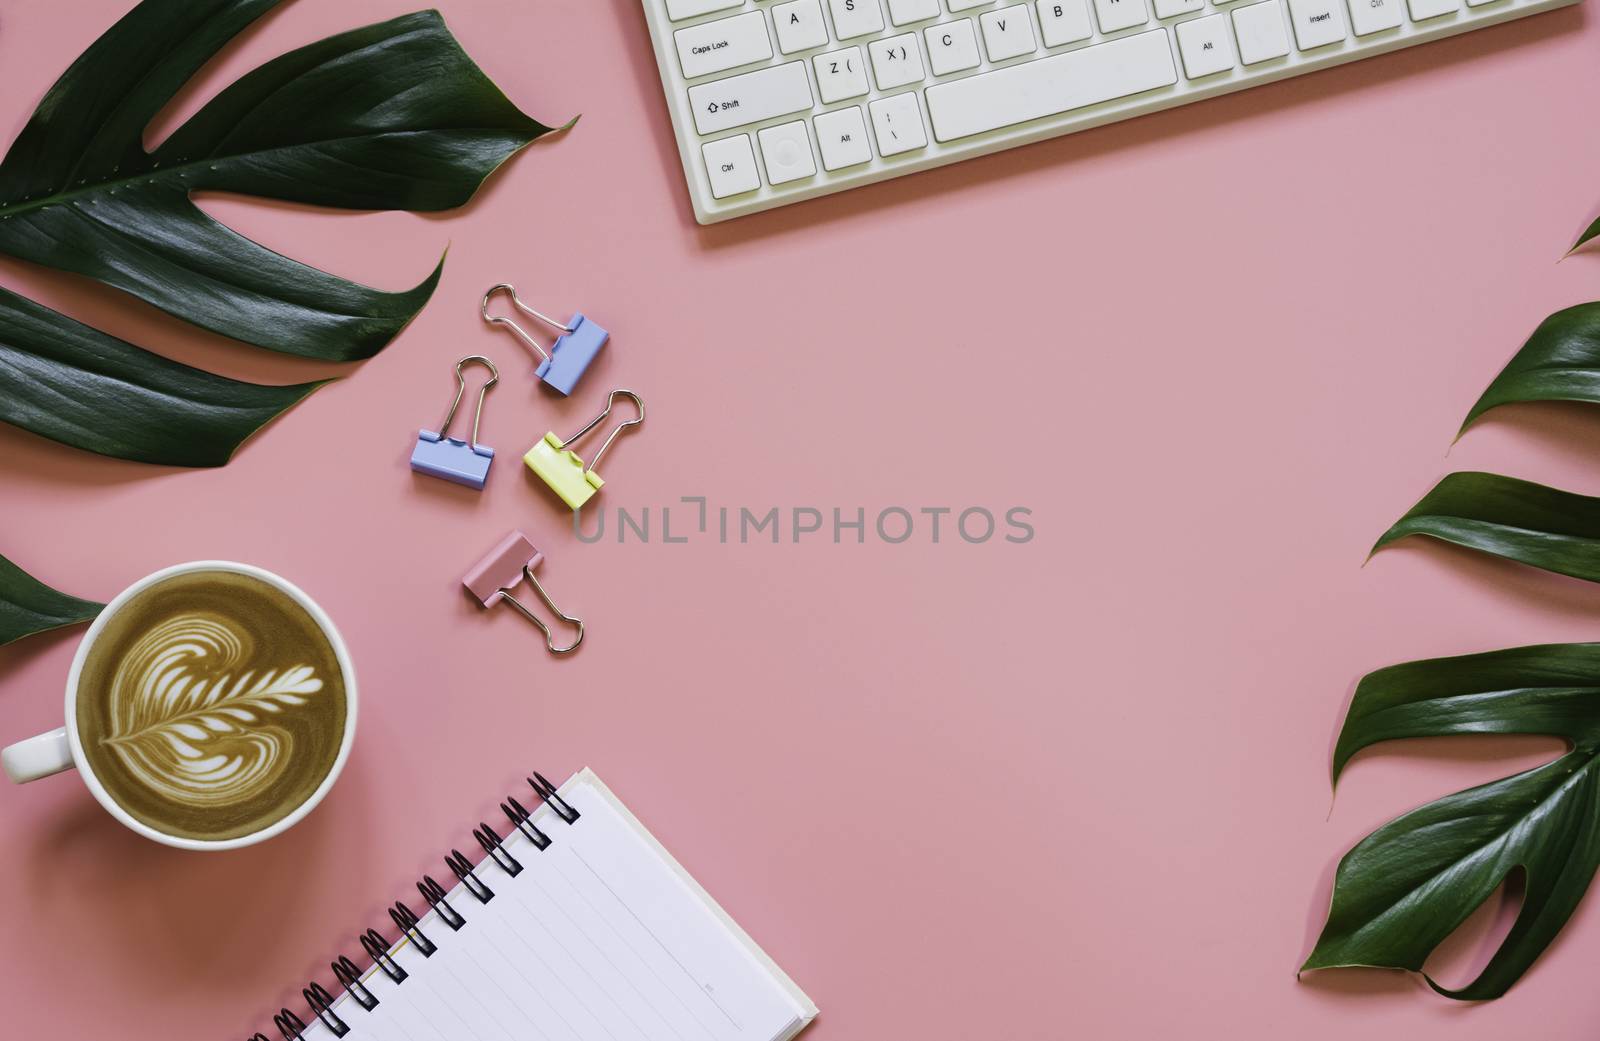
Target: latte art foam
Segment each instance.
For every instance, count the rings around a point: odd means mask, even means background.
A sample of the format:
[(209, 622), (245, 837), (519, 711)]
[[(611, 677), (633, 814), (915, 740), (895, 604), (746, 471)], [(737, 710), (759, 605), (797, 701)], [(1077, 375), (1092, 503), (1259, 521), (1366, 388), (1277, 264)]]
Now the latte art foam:
[(301, 664), (258, 672), (248, 667), (254, 649), (249, 637), (224, 619), (199, 614), (173, 617), (137, 641), (116, 671), (109, 695), (110, 732), (104, 739), (131, 773), (154, 791), (175, 801), (195, 805), (241, 804), (259, 793), (284, 771), (293, 752), (293, 735), (271, 719), (277, 714), (296, 711), (324, 687), (313, 666)]
[(288, 815), (311, 797), (332, 770), (343, 742), (347, 705), (343, 670), (326, 632), (299, 602), (273, 584), (242, 573), (219, 570), (182, 573), (155, 583), (117, 607), (85, 657), (75, 698), (77, 732), (89, 767), (109, 796), (134, 818), (162, 833), (199, 840), (230, 839), (260, 831)]

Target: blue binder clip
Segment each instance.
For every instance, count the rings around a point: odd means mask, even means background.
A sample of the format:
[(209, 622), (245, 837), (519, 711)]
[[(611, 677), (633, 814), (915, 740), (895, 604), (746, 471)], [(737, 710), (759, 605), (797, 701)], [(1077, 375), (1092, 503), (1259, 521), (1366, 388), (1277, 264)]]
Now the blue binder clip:
[[(492, 448), (478, 444), (477, 438), (485, 399), (490, 388), (499, 381), (498, 370), (491, 360), (482, 356), (470, 356), (459, 361), (455, 367), (458, 384), (458, 390), (438, 432), (421, 430), (410, 461), (413, 471), (437, 477), (479, 490), (483, 488), (495, 453)], [(491, 377), (481, 387), (473, 422), (471, 440), (467, 442), (449, 437), (449, 430), (466, 390), (466, 380), (462, 369), (471, 362), (477, 362), (490, 369)]]
[[(563, 324), (523, 304), (512, 285), (503, 283), (494, 286), (484, 296), (479, 310), (486, 323), (504, 325), (520, 340), (540, 356), (542, 360), (535, 373), (544, 383), (563, 395), (570, 394), (585, 371), (609, 338), (609, 334), (603, 327), (577, 312), (568, 324)], [(490, 316), (488, 308), (491, 297), (503, 291), (516, 309), (560, 332), (548, 352), (534, 337), (509, 318)]]

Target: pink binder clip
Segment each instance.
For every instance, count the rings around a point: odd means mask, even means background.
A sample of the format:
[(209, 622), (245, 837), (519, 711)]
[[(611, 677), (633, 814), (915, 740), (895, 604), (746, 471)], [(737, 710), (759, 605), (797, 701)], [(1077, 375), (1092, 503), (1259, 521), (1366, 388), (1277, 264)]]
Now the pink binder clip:
[[(502, 599), (508, 602), (544, 633), (549, 651), (554, 654), (568, 654), (580, 645), (584, 636), (583, 620), (565, 614), (554, 604), (535, 576), (534, 569), (543, 561), (543, 556), (525, 535), (514, 529), (504, 538), (463, 577), (463, 584), (485, 609)], [(576, 627), (576, 637), (569, 646), (558, 647), (547, 624), (508, 592), (519, 584), (525, 576), (548, 608), (561, 620)]]

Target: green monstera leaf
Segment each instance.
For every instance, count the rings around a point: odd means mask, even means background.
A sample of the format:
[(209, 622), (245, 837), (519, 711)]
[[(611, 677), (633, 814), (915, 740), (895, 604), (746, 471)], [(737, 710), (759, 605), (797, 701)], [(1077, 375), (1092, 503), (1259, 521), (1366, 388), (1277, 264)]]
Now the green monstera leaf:
[(1422, 535), (1565, 575), (1600, 583), (1600, 499), (1568, 492), (1531, 482), (1488, 473), (1460, 472), (1448, 475), (1377, 541), (1373, 553), (1405, 537)]
[[(462, 51), (435, 11), (417, 13), (313, 43), (268, 62), (227, 87), (151, 152), (141, 144), (144, 129), (173, 96), (225, 43), (282, 0), (144, 0), (81, 55), (49, 91), (0, 164), (0, 253), (97, 280), (205, 329), (272, 350), (331, 362), (369, 358), (397, 335), (426, 302), (440, 277), (437, 265), (416, 287), (399, 293), (373, 289), (284, 257), (227, 228), (193, 204), (190, 193), (209, 189), (339, 208), (441, 210), (463, 204), (503, 160), (550, 129), (519, 111)], [(214, 382), (197, 395), (192, 371), (115, 347), (115, 365), (138, 371), (140, 384), (156, 393), (169, 389), (185, 409), (196, 397), (251, 399), (224, 422), (201, 406), (186, 435), (211, 442), (177, 451), (153, 450), (156, 427), (171, 426), (170, 410), (126, 407), (108, 411), (91, 436), (63, 434), (82, 427), (76, 417), (105, 404), (103, 381), (79, 379), (81, 373), (106, 369), (105, 347), (69, 319), (9, 298), (0, 303), (0, 352), (20, 370), (0, 377), (0, 394), (17, 394), (22, 379), (46, 383), (55, 391), (0, 417), (31, 431), (88, 449), (156, 462), (196, 465), (224, 461), (233, 445), (310, 388), (259, 388)]]
[(151, 353), (0, 289), (0, 419), (75, 447), (129, 460), (190, 466), (221, 466), (254, 431), (314, 391), (322, 382), (279, 387), (236, 381), (186, 366)]
[(1554, 736), (1567, 740), (1569, 751), (1545, 765), (1443, 798), (1389, 822), (1356, 845), (1339, 864), (1327, 922), (1303, 970), (1363, 965), (1421, 971), (1428, 955), (1515, 871), (1524, 873), (1525, 890), (1520, 911), (1505, 938), (1477, 979), (1456, 990), (1427, 981), (1447, 996), (1465, 999), (1496, 998), (1513, 985), (1553, 940), (1584, 896), (1600, 862), (1600, 643), (1528, 647), (1400, 665), (1371, 673), (1359, 684), (1333, 756), (1334, 782), (1359, 750), (1387, 740), (1444, 735), (1513, 734)]
[(1461, 428), (1463, 433), (1490, 409), (1512, 403), (1555, 401), (1600, 403), (1600, 301), (1569, 307), (1549, 316), (1534, 331), (1519, 351), (1491, 383), (1470, 410)]
[(1600, 236), (1600, 219), (1595, 219), (1580, 235), (1569, 250), (1569, 254), (1575, 252)]
[(46, 586), (0, 555), (0, 646), (26, 636), (87, 621), (95, 617), (104, 605), (72, 597)]

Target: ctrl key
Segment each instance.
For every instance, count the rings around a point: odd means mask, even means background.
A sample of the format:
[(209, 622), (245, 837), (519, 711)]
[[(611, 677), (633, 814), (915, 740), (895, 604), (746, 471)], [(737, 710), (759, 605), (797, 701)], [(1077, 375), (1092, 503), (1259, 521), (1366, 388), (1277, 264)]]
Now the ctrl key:
[(741, 134), (705, 144), (702, 149), (713, 196), (719, 199), (755, 190), (761, 186), (749, 135)]

